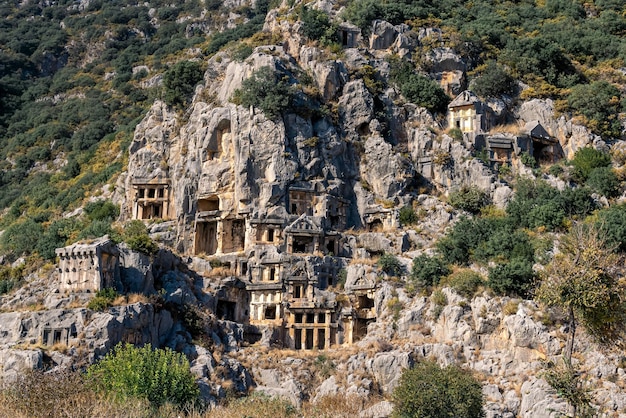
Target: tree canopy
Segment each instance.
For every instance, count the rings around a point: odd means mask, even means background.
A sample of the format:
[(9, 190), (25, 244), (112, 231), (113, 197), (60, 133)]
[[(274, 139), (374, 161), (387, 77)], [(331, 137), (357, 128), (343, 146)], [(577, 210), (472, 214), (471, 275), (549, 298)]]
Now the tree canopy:
[(393, 393), (394, 406), (393, 417), (398, 418), (446, 418), (453, 417), (476, 418), (485, 417), (482, 407), (483, 397), (481, 384), (474, 378), (470, 372), (453, 365), (442, 368), (436, 363), (431, 361), (424, 361), (416, 364), (414, 368), (405, 370), (400, 378), (400, 382)]

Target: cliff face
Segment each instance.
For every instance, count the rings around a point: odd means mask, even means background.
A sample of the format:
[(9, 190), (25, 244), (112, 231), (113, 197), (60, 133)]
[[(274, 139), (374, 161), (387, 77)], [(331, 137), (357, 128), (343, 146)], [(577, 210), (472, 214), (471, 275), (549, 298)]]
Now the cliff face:
[[(572, 156), (577, 149), (589, 145), (604, 147), (602, 140), (563, 116), (556, 118), (551, 100), (535, 100), (519, 104), (496, 99), (481, 104), (465, 91), (467, 62), (441, 40), (422, 57), (423, 44), (442, 37), (440, 30), (375, 21), (367, 38), (351, 25), (338, 26), (345, 44), (336, 52), (301, 37), (301, 24), (270, 10), (263, 28), (273, 43), (254, 47), (250, 56), (238, 61), (232, 49), (214, 54), (188, 108), (176, 111), (157, 99), (135, 131), (126, 172), (119, 178), (115, 193), (122, 220), (143, 219), (163, 249), (152, 259), (126, 249), (115, 253), (117, 290), (144, 293), (152, 298), (133, 303), (129, 300), (100, 314), (72, 305), (85, 303), (93, 294), (68, 295), (58, 281), (79, 271), (57, 271), (39, 286), (53, 291), (33, 297), (35, 285), (4, 301), (6, 307), (23, 309), (27, 300), (44, 305), (44, 312), (4, 313), (0, 319), (0, 358), (5, 376), (14, 376), (20, 368), (40, 368), (45, 360), (59, 368), (76, 360), (86, 348), (91, 362), (120, 341), (170, 346), (188, 354), (207, 403), (226, 396), (224, 381), (243, 394), (252, 388), (287, 398), (297, 405), (335, 394), (365, 398), (391, 394), (403, 370), (423, 358), (434, 357), (441, 364), (457, 363), (477, 371), (484, 383), (487, 417), (547, 417), (566, 412), (566, 405), (555, 397), (541, 377), (543, 362), (561, 357), (563, 329), (555, 329), (560, 320), (542, 312), (534, 302), (492, 297), (485, 292), (468, 299), (444, 287), (445, 303), (407, 292), (403, 281), (414, 257), (430, 252), (436, 239), (462, 215), (438, 197), (468, 185), (487, 192), (496, 206), (504, 208), (513, 193), (494, 168), (509, 163), (516, 174), (533, 175), (520, 161), (521, 152), (532, 152), (536, 133), (497, 133), (498, 124), (542, 126), (546, 134), (540, 143), (552, 160)], [(451, 102), (447, 119), (405, 100), (391, 81), (389, 58), (392, 54), (426, 62), (431, 76), (452, 96), (470, 99)], [(620, 417), (626, 413), (625, 372), (617, 353), (600, 351), (583, 337), (577, 351), (586, 353), (577, 360), (596, 389), (595, 398), (602, 411)], [(230, 100), (245, 80), (267, 66), (291, 85), (291, 106), (273, 119), (256, 107), (237, 105)], [(199, 345), (181, 311), (197, 309), (204, 315), (203, 332), (210, 344)], [(67, 354), (44, 359), (43, 351), (33, 346), (39, 341), (50, 350), (59, 343), (72, 347)], [(395, 255), (399, 264), (392, 273), (374, 262), (376, 256)], [(333, 366), (320, 379), (317, 350), (324, 350)], [(361, 416), (388, 417), (391, 405), (384, 401)], [(402, 225), (400, 211), (408, 206), (418, 214), (413, 226)], [(66, 247), (67, 258), (92, 257)], [(314, 6), (332, 11), (332, 5), (320, 1)], [(476, 151), (489, 151), (480, 160)]]

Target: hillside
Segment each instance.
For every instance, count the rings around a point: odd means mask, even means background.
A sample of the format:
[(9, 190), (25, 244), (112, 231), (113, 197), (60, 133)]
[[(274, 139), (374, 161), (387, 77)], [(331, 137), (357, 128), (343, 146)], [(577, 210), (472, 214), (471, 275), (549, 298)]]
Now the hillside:
[[(239, 411), (227, 401), (254, 391), (278, 398), (262, 401), (286, 417), (292, 404), (303, 415), (383, 417), (391, 415), (402, 371), (429, 359), (470, 369), (482, 388), (487, 417), (537, 417), (591, 411), (606, 416), (626, 416), (623, 350), (626, 287), (623, 279), (625, 168), (626, 8), (619, 2), (405, 2), (354, 1), (301, 3), (189, 2), (182, 4), (107, 2), (3, 4), (0, 60), (2, 183), (0, 189), (2, 209), (0, 355), (4, 378), (15, 379), (27, 369), (83, 370), (106, 355), (120, 342), (169, 348), (184, 354), (199, 388), (200, 400), (220, 416)], [(4, 390), (12, 414), (26, 414), (19, 396)], [(337, 402), (342, 396), (355, 400), (350, 407)]]

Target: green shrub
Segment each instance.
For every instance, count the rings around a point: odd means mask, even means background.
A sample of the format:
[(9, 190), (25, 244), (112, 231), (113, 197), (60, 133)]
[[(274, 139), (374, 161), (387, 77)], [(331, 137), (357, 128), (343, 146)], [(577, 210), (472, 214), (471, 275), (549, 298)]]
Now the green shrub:
[(505, 264), (501, 264), (489, 269), (489, 279), (487, 284), (495, 293), (501, 295), (522, 296), (527, 296), (531, 289), (535, 278), (535, 274), (533, 270), (532, 265), (529, 261), (520, 258), (516, 258)]
[(307, 7), (303, 7), (300, 14), (300, 20), (302, 21), (301, 30), (304, 36), (312, 40), (318, 40), (323, 37), (331, 26), (330, 20), (328, 16), (324, 11)]
[(30, 219), (21, 222), (15, 223), (9, 226), (0, 237), (0, 243), (5, 250), (13, 253), (14, 255), (19, 256), (32, 253), (36, 248), (39, 240), (44, 232), (43, 226)]
[(474, 296), (480, 286), (484, 284), (484, 280), (480, 274), (470, 269), (461, 269), (451, 274), (444, 280), (444, 284), (454, 289), (458, 293), (466, 298), (470, 298)]
[(235, 47), (231, 54), (232, 58), (237, 61), (240, 62), (244, 61), (247, 58), (252, 54), (253, 50), (253, 48), (249, 45), (245, 43), (241, 43)]
[(468, 265), (471, 261), (484, 264), (491, 260), (499, 263), (516, 258), (524, 259), (531, 263), (534, 261), (534, 247), (527, 232), (521, 230), (511, 217), (482, 217), (471, 219), (462, 219), (442, 238), (437, 243), (437, 248), (443, 260), (449, 264)]
[(402, 207), (399, 211), (399, 218), (400, 222), (403, 226), (408, 225), (412, 225), (418, 222), (419, 219), (412, 206), (406, 206)]
[(409, 101), (427, 109), (432, 112), (446, 113), (450, 99), (439, 85), (427, 77), (420, 74), (416, 73), (411, 63), (405, 60), (396, 58), (390, 60), (391, 68), (390, 78), (398, 87), (403, 96)]
[(412, 267), (410, 276), (410, 280), (418, 287), (425, 287), (439, 284), (441, 278), (449, 274), (449, 268), (442, 258), (435, 256), (432, 257), (424, 254), (422, 254), (413, 259)]
[(577, 85), (572, 88), (567, 100), (569, 107), (586, 119), (586, 124), (597, 134), (614, 138), (619, 138), (622, 129), (618, 114), (623, 110), (622, 108), (619, 89), (605, 81), (597, 81), (590, 84), (585, 84)]
[(515, 91), (516, 87), (516, 83), (513, 77), (501, 66), (494, 61), (489, 61), (485, 68), (482, 72), (479, 77), (472, 81), (471, 88), (477, 95), (484, 97), (498, 97), (502, 95), (512, 95)]
[(253, 73), (251, 77), (243, 81), (240, 89), (235, 90), (231, 102), (248, 107), (253, 106), (259, 108), (269, 119), (274, 119), (280, 116), (284, 111), (288, 109), (292, 101), (292, 91), (287, 81), (283, 78), (279, 78), (277, 74), (269, 67), (263, 67)]
[(571, 163), (574, 168), (573, 173), (574, 178), (578, 181), (585, 181), (589, 176), (594, 168), (609, 167), (611, 164), (611, 159), (610, 155), (590, 147), (585, 147), (576, 151)]
[(620, 191), (620, 183), (614, 171), (611, 167), (599, 167), (593, 169), (590, 173), (588, 178), (586, 184), (591, 190), (607, 197), (611, 198), (619, 195)]
[(88, 218), (93, 221), (96, 220), (108, 220), (109, 222), (115, 220), (119, 215), (119, 206), (114, 204), (110, 201), (101, 199), (86, 204), (83, 209)]
[(115, 289), (111, 288), (106, 288), (97, 292), (94, 298), (88, 302), (87, 308), (97, 311), (101, 312), (113, 305), (113, 301), (117, 298), (118, 294)]
[(545, 181), (535, 181), (521, 178), (516, 184), (514, 197), (507, 207), (506, 211), (508, 215), (518, 227), (529, 228), (545, 227), (551, 230), (561, 227), (566, 216), (578, 215), (583, 216), (589, 214), (595, 207), (588, 189), (567, 189), (560, 191), (550, 186)]
[(111, 220), (104, 219), (106, 220), (95, 220), (82, 229), (79, 235), (79, 239), (92, 239), (101, 237), (105, 235), (110, 235), (114, 232), (111, 226)]
[(55, 249), (66, 246), (68, 239), (82, 226), (75, 218), (64, 218), (51, 223), (37, 243), (37, 251), (43, 258), (51, 260), (55, 259), (56, 255)]
[(0, 266), (0, 295), (7, 293), (18, 286), (22, 282), (23, 278), (23, 274), (25, 267), (24, 263), (16, 267), (6, 266)]
[(147, 228), (143, 222), (139, 220), (133, 220), (126, 224), (123, 231), (122, 238), (132, 250), (151, 255), (155, 254), (159, 249), (158, 245), (149, 237)]
[(470, 372), (453, 365), (442, 368), (433, 361), (424, 361), (415, 365), (412, 369), (408, 369), (403, 372), (398, 385), (393, 393), (394, 408), (393, 413), (394, 418), (420, 418), (424, 417), (435, 418), (461, 417), (466, 418), (484, 418), (482, 388), (480, 383), (474, 378)]
[(347, 278), (347, 271), (344, 267), (338, 271), (336, 279), (337, 279), (336, 286), (337, 288), (342, 289), (344, 288)]
[(393, 254), (385, 253), (378, 259), (377, 264), (380, 269), (388, 275), (393, 276), (400, 276), (403, 272), (404, 269), (403, 266), (397, 258)]
[(537, 166), (537, 162), (534, 156), (529, 153), (525, 151), (521, 153), (520, 157), (521, 163), (527, 167), (534, 168)]
[(626, 204), (620, 204), (599, 211), (597, 215), (596, 225), (603, 237), (606, 237), (607, 246), (610, 248), (614, 248), (621, 252), (626, 252)]
[(130, 345), (124, 345), (120, 343), (107, 355), (98, 362), (88, 368), (87, 375), (97, 390), (113, 396), (117, 400), (123, 400), (135, 398), (146, 399), (156, 408), (168, 402), (180, 407), (190, 406), (198, 400), (199, 390), (194, 377), (190, 371), (188, 361), (183, 354), (175, 352), (168, 348), (164, 349), (154, 349), (148, 344), (140, 348)]
[(455, 140), (459, 141), (463, 141), (463, 132), (458, 128), (452, 128), (448, 130), (448, 135)]
[(463, 210), (477, 215), (483, 207), (489, 204), (489, 196), (482, 190), (475, 186), (463, 186), (462, 188), (450, 194), (449, 202), (454, 208)]
[(185, 106), (190, 97), (195, 91), (195, 87), (203, 78), (203, 72), (201, 68), (200, 63), (191, 61), (179, 61), (164, 73), (163, 79), (164, 93), (164, 99), (167, 104), (171, 106)]
[(557, 177), (563, 173), (564, 171), (563, 167), (559, 164), (555, 164), (550, 167), (548, 171), (550, 175)]

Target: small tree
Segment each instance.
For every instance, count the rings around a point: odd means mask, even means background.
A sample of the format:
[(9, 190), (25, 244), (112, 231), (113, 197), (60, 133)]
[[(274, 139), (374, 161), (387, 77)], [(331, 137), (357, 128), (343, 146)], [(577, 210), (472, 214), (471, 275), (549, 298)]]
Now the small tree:
[(327, 13), (321, 10), (315, 9), (308, 7), (303, 7), (300, 16), (302, 23), (301, 30), (304, 36), (313, 40), (317, 40), (323, 37), (331, 26), (331, 23)]
[(464, 210), (473, 214), (479, 213), (482, 207), (486, 206), (489, 202), (489, 196), (482, 190), (475, 186), (463, 186), (462, 188), (451, 193), (449, 201), (454, 208)]
[(576, 151), (571, 163), (574, 167), (573, 176), (578, 181), (585, 181), (594, 169), (602, 167), (609, 167), (611, 164), (611, 156), (596, 149), (591, 147), (585, 147)]
[(163, 77), (163, 83), (165, 90), (164, 101), (171, 106), (184, 106), (187, 102), (194, 91), (195, 87), (203, 78), (203, 72), (199, 63), (192, 61), (180, 61), (166, 71)]
[(121, 401), (132, 398), (147, 399), (153, 406), (158, 407), (166, 403), (170, 403), (182, 407), (192, 404), (197, 401), (199, 394), (199, 389), (189, 368), (189, 362), (183, 354), (175, 352), (169, 349), (153, 349), (150, 344), (140, 348), (130, 345), (124, 345), (120, 343), (106, 356), (97, 363), (89, 367), (87, 375), (97, 390), (111, 395)]
[(619, 89), (605, 81), (597, 81), (590, 84), (583, 84), (577, 85), (572, 88), (567, 100), (570, 107), (576, 112), (584, 117), (587, 124), (594, 132), (604, 136), (619, 138), (622, 130), (621, 124), (618, 117), (622, 108)]
[(261, 68), (253, 73), (251, 77), (243, 81), (240, 89), (235, 91), (231, 100), (233, 103), (240, 104), (247, 107), (252, 106), (259, 108), (269, 118), (274, 119), (278, 117), (289, 107), (291, 102), (292, 92), (287, 81), (283, 78), (278, 76), (273, 69), (268, 66)]
[(384, 272), (389, 275), (394, 276), (400, 276), (403, 272), (404, 269), (403, 266), (397, 258), (392, 254), (388, 253), (384, 253), (379, 259), (377, 263), (378, 267)]
[(144, 253), (150, 255), (155, 254), (159, 249), (158, 245), (150, 238), (147, 227), (139, 220), (132, 220), (125, 225), (122, 237), (124, 240), (132, 250)]
[(605, 196), (610, 198), (619, 195), (620, 189), (620, 182), (612, 167), (600, 167), (592, 170), (589, 175), (586, 184), (590, 189)]
[(441, 257), (435, 256), (432, 257), (425, 254), (414, 257), (411, 271), (410, 278), (414, 285), (420, 287), (430, 286), (439, 284), (440, 278), (447, 276), (450, 272), (448, 267)]
[(426, 76), (416, 73), (412, 64), (408, 61), (398, 58), (390, 59), (391, 71), (391, 79), (398, 87), (403, 96), (410, 101), (433, 112), (445, 113), (450, 99), (440, 86)]
[(403, 207), (399, 211), (399, 218), (400, 222), (403, 226), (410, 225), (417, 223), (419, 219), (412, 206), (408, 205)]
[(515, 92), (516, 84), (514, 79), (504, 68), (500, 66), (494, 61), (490, 61), (482, 72), (479, 77), (472, 81), (471, 87), (474, 92), (480, 96), (485, 97), (497, 97), (504, 94), (511, 95)]
[(535, 274), (532, 267), (532, 263), (527, 259), (521, 258), (514, 258), (505, 264), (499, 264), (494, 267), (489, 269), (489, 277), (488, 286), (498, 294), (503, 295), (509, 295), (526, 296), (531, 289), (532, 284), (534, 280)]
[(620, 257), (607, 247), (604, 239), (595, 227), (587, 225), (576, 225), (562, 241), (560, 245), (560, 252), (548, 265), (542, 275), (542, 281), (537, 293), (537, 298), (546, 305), (563, 309), (568, 316), (569, 328), (568, 340), (564, 354), (565, 361), (570, 366), (577, 326), (579, 322), (595, 340), (601, 343), (608, 343), (623, 338), (626, 321), (626, 307), (623, 303), (626, 297), (626, 285), (618, 278), (618, 269), (621, 264)]
[(481, 384), (473, 377), (471, 373), (454, 365), (443, 368), (439, 367), (435, 362), (425, 361), (418, 364), (412, 369), (408, 369), (403, 372), (398, 386), (393, 393), (394, 407), (393, 414), (394, 418), (420, 418), (424, 417), (435, 418), (461, 417), (468, 418), (480, 418), (485, 416), (482, 408), (483, 398)]

